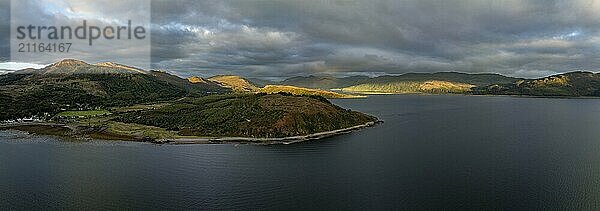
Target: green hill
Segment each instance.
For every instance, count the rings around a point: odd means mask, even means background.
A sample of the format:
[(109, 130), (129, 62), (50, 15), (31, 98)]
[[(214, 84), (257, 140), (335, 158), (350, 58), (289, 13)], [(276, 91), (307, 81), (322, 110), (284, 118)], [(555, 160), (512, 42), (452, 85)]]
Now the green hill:
[(376, 118), (357, 112), (344, 109), (332, 104), (324, 98), (318, 97), (311, 97), (289, 96), (277, 94), (272, 95), (262, 94), (230, 94), (228, 95), (216, 95), (198, 98), (188, 98), (154, 110), (150, 110), (131, 112), (121, 115), (114, 120), (121, 122), (153, 126), (177, 132), (179, 136), (246, 137), (282, 137), (304, 135), (350, 127), (377, 120)]

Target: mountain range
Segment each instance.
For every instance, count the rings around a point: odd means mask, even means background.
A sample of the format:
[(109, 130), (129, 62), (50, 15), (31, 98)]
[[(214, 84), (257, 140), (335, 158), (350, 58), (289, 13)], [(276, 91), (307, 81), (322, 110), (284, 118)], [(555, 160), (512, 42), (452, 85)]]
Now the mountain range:
[(368, 94), (393, 94), (416, 93), (442, 94), (447, 93), (485, 95), (489, 94), (496, 95), (546, 96), (569, 97), (595, 97), (600, 96), (600, 75), (596, 73), (577, 71), (535, 79), (527, 79), (504, 76), (497, 74), (472, 74), (453, 72), (425, 73), (410, 73), (394, 76), (383, 76), (371, 78), (362, 76), (356, 76), (340, 78), (325, 76), (294, 77), (278, 82), (278, 84), (289, 85), (319, 89), (336, 89), (341, 91)]
[[(134, 140), (139, 141), (190, 138), (222, 137), (278, 138), (292, 136), (303, 136), (331, 131), (343, 130), (375, 122), (377, 118), (358, 112), (342, 108), (331, 103), (325, 98), (315, 94), (301, 96), (275, 91), (269, 94), (251, 91), (256, 87), (243, 80), (248, 90), (241, 90), (224, 82), (239, 81), (236, 77), (216, 77), (205, 79), (199, 77), (181, 78), (163, 71), (147, 71), (124, 65), (113, 63), (90, 64), (79, 60), (66, 59), (40, 69), (26, 69), (0, 76), (0, 121), (8, 125), (1, 128), (17, 129), (44, 134), (62, 135), (71, 137)], [(25, 119), (32, 119), (43, 121), (41, 125), (10, 125)]]
[(337, 89), (364, 84), (381, 84), (401, 82), (432, 81), (444, 81), (471, 84), (479, 86), (501, 83), (501, 84), (514, 82), (521, 79), (504, 76), (497, 74), (472, 74), (453, 72), (440, 72), (436, 73), (410, 73), (394, 76), (387, 75), (372, 78), (365, 76), (353, 76), (338, 78), (330, 76), (318, 76), (294, 77), (286, 79), (280, 83), (282, 84), (302, 87), (324, 89)]
[(140, 140), (143, 136), (153, 139), (198, 136), (277, 137), (303, 135), (345, 128), (377, 121), (375, 117), (341, 108), (329, 102), (326, 98), (349, 98), (358, 96), (347, 93), (382, 94), (397, 94), (410, 93), (542, 96), (575, 97), (600, 97), (600, 75), (589, 72), (573, 72), (536, 79), (513, 78), (496, 74), (472, 74), (451, 72), (431, 73), (410, 73), (394, 76), (367, 77), (359, 76), (339, 78), (323, 76), (294, 77), (278, 82), (223, 75), (209, 78), (194, 77), (182, 78), (164, 71), (148, 71), (125, 65), (109, 62), (94, 64), (72, 59), (66, 59), (40, 69), (25, 69), (0, 75), (0, 121), (5, 121), (31, 118), (67, 124), (71, 128), (85, 128), (67, 132), (87, 137), (92, 137)]

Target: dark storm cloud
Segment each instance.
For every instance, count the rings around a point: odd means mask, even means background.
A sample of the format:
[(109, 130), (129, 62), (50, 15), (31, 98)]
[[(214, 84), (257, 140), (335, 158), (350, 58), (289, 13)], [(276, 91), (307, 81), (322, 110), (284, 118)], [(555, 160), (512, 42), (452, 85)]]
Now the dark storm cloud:
[[(304, 1), (156, 1), (153, 5), (153, 22), (162, 28), (155, 28), (159, 40), (166, 39), (165, 43), (155, 43), (154, 49), (165, 49), (153, 51), (157, 67), (167, 68), (172, 67), (184, 74), (195, 74), (197, 70), (202, 75), (229, 73), (254, 76), (285, 77), (291, 75), (365, 73), (389, 73), (451, 71), (474, 72), (494, 72), (516, 76), (533, 77), (574, 70), (596, 70), (599, 64), (598, 59), (600, 17), (596, 12), (600, 7), (600, 3), (592, 1), (503, 0), (491, 1), (459, 0), (446, 1), (424, 0), (400, 0), (360, 1), (338, 0)], [(168, 42), (174, 47), (162, 47)], [(173, 39), (163, 37), (186, 37)]]
[[(600, 33), (600, 1), (586, 0), (393, 0), (360, 1), (356, 0), (308, 0), (304, 1), (288, 0), (275, 1), (259, 0), (194, 1), (190, 0), (153, 0), (152, 5), (152, 60), (154, 68), (170, 70), (184, 76), (193, 75), (209, 76), (219, 74), (236, 74), (255, 77), (284, 77), (313, 74), (353, 75), (360, 74), (367, 75), (398, 74), (408, 72), (458, 71), (463, 72), (493, 72), (515, 76), (534, 77), (575, 70), (597, 70), (599, 65)], [(103, 7), (107, 16), (115, 12), (122, 12), (123, 8), (112, 9)]]

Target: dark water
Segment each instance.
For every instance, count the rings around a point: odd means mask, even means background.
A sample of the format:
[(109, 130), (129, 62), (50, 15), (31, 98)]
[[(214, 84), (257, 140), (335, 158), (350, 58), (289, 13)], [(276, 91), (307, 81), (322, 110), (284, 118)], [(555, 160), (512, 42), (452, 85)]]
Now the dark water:
[(0, 210), (13, 209), (277, 209), (451, 209), (545, 209), (588, 210), (600, 209), (600, 99), (552, 99), (458, 96), (374, 96), (367, 99), (335, 100), (339, 105), (375, 115), (386, 121), (384, 124), (355, 133), (315, 142), (283, 146), (192, 145), (175, 146), (103, 141), (83, 143), (66, 142), (46, 137), (37, 137), (15, 132), (0, 132)]

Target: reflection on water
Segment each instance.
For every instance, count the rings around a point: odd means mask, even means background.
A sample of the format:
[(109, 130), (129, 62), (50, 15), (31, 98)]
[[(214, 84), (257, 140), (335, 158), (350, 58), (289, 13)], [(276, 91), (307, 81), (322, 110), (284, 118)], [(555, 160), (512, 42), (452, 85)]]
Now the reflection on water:
[(366, 99), (350, 99), (334, 100), (336, 104), (375, 115), (386, 121), (383, 125), (320, 141), (285, 146), (219, 145), (185, 145), (179, 146), (107, 141), (69, 142), (12, 131), (0, 132), (0, 209), (24, 208), (29, 209), (128, 209), (201, 209), (283, 209), (288, 208), (337, 209), (421, 209), (436, 208), (459, 209), (463, 208), (540, 209), (554, 208), (573, 209), (595, 209), (600, 205), (600, 99), (554, 99), (460, 96), (405, 96), (373, 96)]

